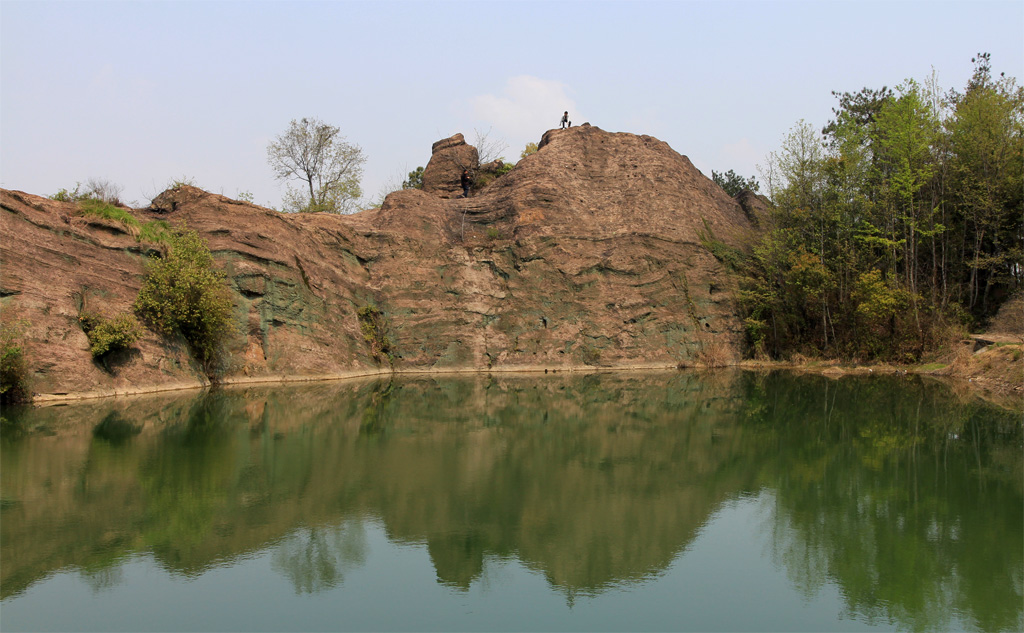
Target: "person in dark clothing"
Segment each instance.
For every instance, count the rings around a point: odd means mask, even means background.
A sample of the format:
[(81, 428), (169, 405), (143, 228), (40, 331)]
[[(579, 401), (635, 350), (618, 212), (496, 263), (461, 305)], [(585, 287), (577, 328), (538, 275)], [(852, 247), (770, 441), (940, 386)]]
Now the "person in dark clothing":
[(563, 129), (567, 127), (571, 127), (571, 121), (569, 121), (569, 116), (567, 111), (565, 111), (561, 120), (561, 126)]
[(464, 198), (468, 198), (470, 183), (471, 180), (469, 175), (468, 170), (464, 169), (461, 176), (461, 185), (463, 189), (464, 194), (463, 195)]

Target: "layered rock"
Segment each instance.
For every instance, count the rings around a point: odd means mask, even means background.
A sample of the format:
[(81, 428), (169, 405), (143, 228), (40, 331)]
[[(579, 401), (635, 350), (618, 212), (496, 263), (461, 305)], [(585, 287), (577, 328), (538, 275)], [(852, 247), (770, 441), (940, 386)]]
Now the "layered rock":
[[(424, 190), (404, 190), (389, 194), (381, 208), (352, 215), (283, 214), (185, 186), (165, 193), (137, 217), (183, 222), (207, 239), (232, 288), (237, 322), (215, 374), (221, 380), (340, 375), (348, 372), (390, 370), (390, 362), (374, 358), (359, 326), (358, 309), (373, 304), (388, 318), (396, 370), (676, 365), (706, 355), (737, 358), (742, 325), (734, 314), (731, 285), (721, 266), (701, 244), (702, 234), (739, 245), (751, 223), (743, 208), (666, 144), (648, 136), (608, 133), (590, 125), (545, 133), (538, 151), (469, 199), (447, 198), (437, 157), (449, 151), (474, 154), (459, 136), (439, 142), (424, 177)], [(125, 391), (204, 383), (202, 368), (190, 363), (182, 345), (149, 333), (119, 365), (107, 368), (93, 362), (76, 316), (84, 303), (106, 313), (128, 311), (141, 283), (147, 248), (113, 223), (79, 218), (74, 205), (3, 190), (0, 235), (3, 241), (0, 281), (5, 319), (24, 317), (35, 392), (44, 394)]]

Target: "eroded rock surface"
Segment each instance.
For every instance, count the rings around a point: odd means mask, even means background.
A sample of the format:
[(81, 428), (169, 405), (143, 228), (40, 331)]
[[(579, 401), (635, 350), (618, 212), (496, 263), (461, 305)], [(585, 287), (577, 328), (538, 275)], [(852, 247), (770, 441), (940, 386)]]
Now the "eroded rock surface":
[[(389, 319), (395, 369), (671, 365), (709, 354), (736, 359), (742, 326), (734, 312), (732, 287), (721, 266), (700, 243), (702, 232), (732, 244), (742, 243), (751, 223), (743, 208), (668, 145), (648, 136), (608, 133), (590, 125), (546, 132), (538, 150), (469, 199), (453, 198), (439, 183), (427, 188), (429, 169), (424, 172), (424, 190), (404, 190), (389, 194), (381, 208), (349, 216), (280, 213), (185, 186), (160, 195), (151, 210), (135, 210), (137, 218), (182, 222), (206, 238), (233, 291), (237, 324), (216, 374), (221, 379), (331, 375), (389, 367), (389, 362), (374, 358), (360, 330), (357, 311), (373, 303)], [(93, 361), (77, 318), (83, 304), (107, 316), (129, 309), (141, 282), (148, 247), (114, 224), (78, 217), (74, 205), (2, 189), (0, 282), (4, 320), (21, 317), (27, 324), (28, 354), (36, 393), (100, 393), (203, 383), (206, 379), (179, 344), (150, 333), (117, 365), (104, 368)], [(472, 148), (446, 138), (435, 154)]]
[(424, 170), (422, 178), (422, 190), (443, 198), (452, 198), (461, 197), (463, 193), (461, 186), (461, 176), (464, 169), (473, 172), (479, 167), (479, 158), (477, 149), (466, 143), (463, 135), (459, 133), (451, 137), (437, 141), (432, 146), (432, 155)]

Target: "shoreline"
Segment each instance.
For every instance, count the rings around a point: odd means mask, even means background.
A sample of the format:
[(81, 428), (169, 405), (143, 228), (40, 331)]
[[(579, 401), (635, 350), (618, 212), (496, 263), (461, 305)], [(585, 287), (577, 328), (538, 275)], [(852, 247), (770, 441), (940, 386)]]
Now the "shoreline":
[(22, 406), (42, 407), (57, 406), (89, 400), (132, 397), (174, 392), (218, 388), (235, 388), (257, 385), (266, 386), (321, 382), (338, 382), (386, 376), (417, 376), (475, 374), (579, 374), (644, 372), (741, 370), (752, 371), (790, 371), (836, 378), (858, 375), (914, 375), (925, 376), (944, 382), (951, 388), (965, 389), (973, 395), (1007, 409), (1024, 409), (1024, 384), (1017, 385), (977, 375), (969, 366), (955, 367), (957, 363), (911, 366), (904, 367), (890, 364), (866, 365), (845, 365), (841, 361), (810, 359), (806, 362), (761, 361), (745, 360), (718, 367), (696, 364), (634, 363), (611, 366), (569, 365), (552, 366), (536, 365), (481, 368), (470, 367), (386, 369), (363, 369), (327, 374), (269, 374), (258, 376), (238, 376), (214, 382), (177, 383), (155, 386), (68, 393), (37, 394)]

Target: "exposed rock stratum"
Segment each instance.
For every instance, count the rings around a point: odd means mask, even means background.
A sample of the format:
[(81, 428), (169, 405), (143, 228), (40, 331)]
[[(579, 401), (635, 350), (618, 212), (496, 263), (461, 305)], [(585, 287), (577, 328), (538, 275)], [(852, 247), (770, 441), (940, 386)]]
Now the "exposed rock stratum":
[[(459, 183), (432, 182), (426, 190), (401, 190), (388, 195), (381, 208), (350, 215), (284, 214), (186, 186), (163, 192), (148, 209), (132, 211), (141, 221), (157, 218), (187, 225), (205, 238), (228, 279), (234, 299), (236, 323), (214, 375), (221, 381), (338, 376), (393, 368), (389, 362), (372, 356), (356, 315), (361, 307), (375, 304), (390, 322), (394, 370), (558, 368), (581, 366), (673, 366), (709, 353), (737, 359), (743, 330), (733, 305), (734, 290), (720, 263), (701, 244), (701, 232), (738, 246), (750, 228), (750, 212), (659, 139), (583, 126), (546, 132), (537, 151), (467, 199), (451, 197)], [(40, 396), (102, 395), (195, 386), (208, 382), (203, 369), (190, 360), (185, 346), (148, 331), (130, 352), (105, 365), (94, 361), (77, 315), (84, 309), (107, 316), (129, 311), (143, 279), (144, 261), (159, 249), (140, 243), (120, 224), (82, 215), (75, 204), (0, 189), (0, 292), (5, 323), (23, 323), (33, 391)], [(476, 151), (459, 139), (441, 141), (433, 156), (449, 152), (475, 157)]]

